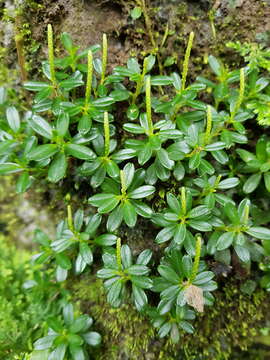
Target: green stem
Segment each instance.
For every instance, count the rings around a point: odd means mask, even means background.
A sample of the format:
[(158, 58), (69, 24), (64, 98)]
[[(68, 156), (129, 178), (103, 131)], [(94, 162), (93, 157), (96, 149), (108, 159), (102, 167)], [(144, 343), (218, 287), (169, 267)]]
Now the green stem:
[(181, 190), (181, 202), (182, 210), (183, 214), (186, 214), (186, 191), (185, 187), (182, 187)]
[(204, 138), (204, 145), (207, 145), (209, 142), (211, 138), (212, 122), (212, 114), (211, 107), (209, 104), (207, 107), (207, 119), (206, 130)]
[(145, 57), (143, 64), (143, 70), (139, 80), (137, 83), (135, 93), (133, 94), (132, 103), (134, 105), (136, 101), (136, 100), (140, 93), (143, 86), (144, 80), (144, 78), (146, 74), (147, 70), (147, 66), (148, 62), (146, 58)]
[(116, 255), (118, 267), (119, 272), (120, 271), (122, 271), (122, 266), (121, 251), (121, 239), (119, 238), (117, 238), (116, 251)]
[(201, 252), (201, 248), (202, 240), (200, 236), (197, 236), (196, 243), (195, 256), (193, 265), (192, 270), (192, 272), (189, 280), (189, 284), (193, 284), (192, 283), (195, 279), (197, 275), (199, 267), (199, 264)]
[(68, 206), (67, 204), (67, 208), (68, 222), (68, 226), (71, 231), (75, 230), (74, 229), (73, 224), (72, 213), (72, 209), (70, 203)]
[(104, 136), (105, 140), (104, 147), (104, 156), (107, 157), (108, 157), (110, 150), (110, 132), (109, 123), (108, 112), (104, 112)]
[(103, 39), (102, 56), (102, 69), (101, 80), (101, 84), (103, 84), (105, 79), (106, 70), (107, 64), (107, 57), (108, 49), (107, 38), (106, 34), (103, 34)]
[(121, 188), (121, 193), (124, 197), (126, 194), (126, 189), (127, 191), (126, 184), (125, 174), (123, 170), (120, 171)]
[(153, 135), (153, 126), (151, 112), (151, 80), (150, 76), (149, 76), (146, 81), (146, 110), (148, 126), (148, 136)]
[(239, 95), (235, 106), (233, 111), (231, 115), (230, 122), (233, 122), (236, 114), (240, 108), (241, 105), (243, 101), (245, 88), (245, 77), (244, 68), (241, 68), (240, 71), (240, 80)]
[(93, 75), (93, 59), (92, 52), (93, 51), (89, 50), (88, 55), (88, 64), (87, 79), (85, 97), (85, 110), (87, 113), (87, 109), (89, 102), (91, 94), (92, 81)]
[(186, 50), (183, 64), (182, 79), (182, 85), (181, 90), (184, 91), (185, 89), (186, 80), (188, 71), (189, 60), (192, 47), (194, 36), (194, 32), (191, 32), (189, 36), (188, 44)]
[(48, 40), (48, 48), (49, 64), (50, 70), (51, 80), (54, 86), (56, 87), (56, 80), (54, 62), (54, 57), (53, 38), (53, 32), (51, 24), (48, 24), (47, 34)]

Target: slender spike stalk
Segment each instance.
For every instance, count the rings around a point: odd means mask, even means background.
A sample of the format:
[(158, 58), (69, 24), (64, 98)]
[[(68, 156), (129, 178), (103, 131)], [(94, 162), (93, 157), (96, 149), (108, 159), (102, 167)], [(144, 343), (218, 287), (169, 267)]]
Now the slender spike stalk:
[(126, 194), (126, 189), (127, 191), (126, 184), (125, 174), (123, 170), (120, 171), (121, 188), (121, 192), (124, 197)]
[(192, 272), (189, 280), (189, 284), (193, 284), (192, 283), (195, 279), (197, 275), (199, 267), (199, 263), (200, 259), (201, 251), (202, 240), (200, 236), (197, 236), (196, 243), (195, 256), (193, 265), (192, 270)]
[(248, 205), (246, 205), (244, 209), (244, 217), (243, 221), (246, 226), (248, 223), (249, 214), (250, 206)]
[(119, 272), (120, 271), (122, 270), (122, 266), (121, 251), (121, 239), (119, 238), (117, 239), (116, 250), (116, 255), (118, 267)]
[(206, 146), (209, 142), (211, 137), (212, 123), (212, 113), (211, 106), (208, 105), (207, 108), (207, 117), (206, 130), (204, 139), (204, 143)]
[(101, 80), (101, 84), (103, 84), (105, 79), (106, 70), (107, 64), (107, 57), (108, 49), (107, 38), (106, 34), (103, 34), (103, 39), (102, 56), (102, 69)]
[(214, 188), (217, 188), (221, 179), (221, 175), (219, 175), (216, 179), (214, 184)]
[(104, 156), (107, 157), (108, 157), (110, 150), (110, 134), (109, 121), (108, 112), (104, 112), (104, 136), (105, 140), (104, 149)]
[(145, 57), (143, 64), (143, 70), (139, 80), (137, 83), (135, 93), (133, 95), (132, 104), (135, 104), (136, 100), (140, 93), (144, 82), (144, 78), (146, 74), (147, 70), (147, 67), (148, 61)]
[(54, 86), (56, 86), (56, 80), (54, 62), (54, 57), (53, 38), (53, 32), (51, 24), (48, 24), (47, 34), (48, 40), (48, 48), (49, 64), (50, 70), (51, 80)]
[(187, 209), (186, 208), (186, 191), (185, 187), (182, 187), (181, 190), (181, 200), (182, 210), (183, 214), (186, 214)]
[(187, 75), (188, 71), (189, 61), (191, 51), (194, 38), (194, 32), (191, 32), (189, 36), (188, 44), (186, 50), (183, 64), (182, 79), (182, 83), (181, 90), (184, 91), (185, 89)]
[(67, 208), (68, 222), (68, 226), (71, 231), (75, 230), (74, 229), (73, 222), (72, 213), (72, 209), (70, 203), (68, 206), (67, 204)]
[(149, 135), (153, 135), (153, 126), (151, 112), (151, 80), (150, 76), (149, 76), (146, 81), (146, 112), (147, 116), (148, 128)]
[(93, 57), (92, 52), (93, 51), (89, 50), (88, 55), (88, 62), (87, 79), (85, 97), (85, 109), (87, 112), (87, 107), (89, 103), (91, 94), (92, 81), (93, 75)]
[(244, 68), (241, 68), (240, 71), (240, 78), (239, 95), (233, 111), (232, 112), (230, 122), (233, 122), (236, 114), (240, 108), (243, 101), (245, 88), (245, 77)]

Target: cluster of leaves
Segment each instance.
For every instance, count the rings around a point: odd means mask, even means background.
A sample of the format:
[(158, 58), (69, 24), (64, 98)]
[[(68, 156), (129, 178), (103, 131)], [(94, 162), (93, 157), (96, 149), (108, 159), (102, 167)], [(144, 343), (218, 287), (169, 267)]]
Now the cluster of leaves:
[[(33, 108), (23, 118), (13, 106), (7, 105), (4, 88), (0, 93), (1, 105), (4, 110), (0, 120), (0, 174), (18, 173), (17, 193), (25, 192), (35, 180), (46, 179), (60, 186), (66, 179), (75, 181), (78, 189), (81, 183), (89, 183), (89, 209), (72, 214), (71, 205), (67, 207), (67, 218), (58, 225), (56, 239), (51, 240), (41, 231), (36, 231), (36, 239), (42, 250), (33, 259), (38, 264), (52, 264), (58, 283), (66, 280), (70, 269), (76, 275), (98, 266), (97, 276), (103, 279), (108, 301), (117, 308), (130, 297), (138, 310), (149, 315), (160, 336), (170, 335), (174, 342), (178, 341), (182, 330), (190, 333), (194, 330), (190, 321), (195, 317), (195, 311), (203, 311), (204, 305), (211, 305), (214, 299), (211, 293), (218, 286), (213, 280), (214, 274), (207, 269), (207, 259), (213, 257), (218, 261), (229, 264), (233, 255), (243, 266), (249, 267), (252, 261), (264, 263), (267, 258), (270, 238), (269, 219), (264, 213), (270, 208), (265, 202), (265, 197), (269, 198), (269, 140), (266, 135), (257, 139), (251, 129), (258, 129), (256, 119), (265, 126), (268, 122), (267, 113), (262, 110), (262, 105), (268, 101), (269, 79), (262, 75), (259, 67), (249, 63), (240, 70), (229, 71), (216, 57), (209, 56), (209, 64), (213, 72), (211, 80), (199, 76), (193, 84), (186, 85), (189, 59), (194, 33), (189, 39), (182, 73), (174, 72), (168, 75), (150, 75), (156, 59), (153, 55), (145, 57), (142, 67), (135, 58), (128, 59), (127, 66), (116, 66), (109, 76), (106, 71), (107, 57), (107, 39), (103, 37), (102, 58), (94, 57), (101, 47), (95, 46), (80, 53), (67, 33), (62, 35), (62, 41), (68, 55), (61, 59), (54, 59), (51, 26), (48, 30), (49, 61), (43, 63), (42, 69), (47, 80), (43, 82), (26, 82), (25, 89), (35, 92)], [(144, 250), (135, 258), (131, 246), (121, 244), (119, 236), (121, 226), (135, 227), (143, 217), (156, 233), (152, 239), (160, 249), (159, 260), (154, 261), (150, 250)], [(51, 352), (52, 359), (68, 352), (76, 359), (82, 358), (84, 335), (79, 341), (71, 323), (64, 318), (66, 324), (51, 326), (50, 341), (44, 340)], [(159, 293), (159, 305), (148, 304), (149, 291)], [(256, 197), (251, 197), (257, 187), (263, 191)], [(100, 268), (100, 253), (105, 266)], [(87, 56), (87, 65), (82, 61)]]
[[(0, 249), (1, 253), (0, 260), (1, 271), (0, 276), (0, 320), (1, 324), (0, 335), (0, 357), (7, 360), (14, 360), (18, 354), (24, 354), (31, 351), (31, 343), (35, 341), (46, 330), (44, 326), (44, 320), (51, 314), (55, 314), (56, 309), (50, 300), (49, 287), (44, 286), (43, 291), (44, 296), (44, 289), (48, 290), (46, 297), (46, 307), (40, 296), (41, 292), (30, 292), (26, 290), (22, 290), (26, 277), (32, 278), (41, 270), (29, 266), (30, 254), (22, 249), (16, 251), (15, 247), (10, 242), (10, 240), (0, 236)], [(55, 296), (55, 289), (53, 293)]]
[(101, 337), (99, 333), (89, 330), (93, 322), (93, 319), (87, 315), (74, 316), (74, 310), (72, 304), (66, 304), (63, 308), (63, 315), (61, 319), (57, 317), (50, 317), (46, 320), (49, 327), (48, 335), (37, 340), (34, 344), (35, 349), (33, 353), (34, 358), (54, 360), (63, 360), (67, 358), (75, 360), (83, 360), (88, 358), (85, 348), (85, 345), (95, 346), (99, 345), (101, 341)]

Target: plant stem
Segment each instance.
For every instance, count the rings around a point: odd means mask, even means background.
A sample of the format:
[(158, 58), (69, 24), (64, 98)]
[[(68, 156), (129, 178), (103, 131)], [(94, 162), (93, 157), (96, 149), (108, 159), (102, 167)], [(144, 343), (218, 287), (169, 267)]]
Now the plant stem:
[(56, 87), (56, 80), (54, 62), (54, 57), (53, 38), (53, 32), (51, 24), (48, 24), (47, 36), (48, 38), (48, 49), (49, 63), (51, 80), (53, 84), (54, 87)]
[(85, 97), (85, 111), (86, 113), (87, 109), (89, 103), (91, 92), (92, 81), (93, 73), (93, 59), (92, 52), (93, 51), (89, 50), (88, 55), (88, 62), (87, 79)]
[(103, 39), (102, 56), (102, 69), (101, 80), (101, 84), (103, 84), (105, 79), (106, 70), (107, 64), (107, 57), (108, 49), (107, 38), (106, 34), (103, 34)]
[(209, 104), (207, 107), (207, 117), (206, 130), (204, 138), (204, 145), (207, 145), (209, 142), (211, 138), (212, 122), (212, 114), (211, 107)]
[(186, 191), (185, 187), (182, 187), (181, 190), (181, 200), (182, 210), (183, 214), (186, 214)]
[(147, 66), (148, 62), (146, 58), (145, 57), (143, 64), (143, 70), (139, 80), (137, 83), (135, 93), (133, 95), (132, 104), (135, 104), (136, 100), (140, 93), (144, 82), (144, 78), (147, 71)]
[(146, 82), (146, 110), (148, 126), (148, 135), (153, 135), (153, 126), (151, 114), (151, 80), (150, 76), (148, 76)]
[(182, 85), (181, 90), (184, 91), (185, 89), (186, 80), (188, 71), (189, 60), (192, 47), (194, 36), (194, 32), (191, 32), (189, 36), (188, 44), (186, 50), (183, 64), (182, 79)]
[(230, 122), (233, 122), (236, 114), (240, 108), (241, 105), (243, 101), (245, 88), (245, 77), (244, 68), (241, 68), (240, 71), (240, 80), (239, 95), (235, 106), (233, 110), (231, 115)]
[(123, 170), (120, 171), (121, 188), (121, 192), (124, 197), (126, 194), (126, 189), (127, 191), (126, 184), (125, 174)]
[(110, 132), (109, 123), (108, 112), (104, 112), (104, 136), (105, 140), (104, 147), (104, 156), (107, 157), (108, 157), (110, 150)]
[(121, 251), (121, 238), (117, 238), (116, 251), (116, 255), (118, 267), (119, 272), (120, 271), (122, 270), (122, 266)]
[(199, 267), (199, 264), (201, 252), (201, 246), (202, 240), (200, 236), (197, 236), (196, 243), (195, 256), (193, 265), (192, 270), (192, 272), (189, 280), (189, 284), (193, 284), (192, 283), (195, 279), (197, 275)]

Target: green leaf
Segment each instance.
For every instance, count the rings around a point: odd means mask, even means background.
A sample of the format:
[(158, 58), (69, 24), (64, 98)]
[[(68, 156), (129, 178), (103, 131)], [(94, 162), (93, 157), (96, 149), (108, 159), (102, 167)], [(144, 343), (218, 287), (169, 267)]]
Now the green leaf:
[(16, 193), (20, 194), (25, 192), (31, 186), (32, 182), (32, 181), (30, 177), (28, 172), (23, 172), (19, 177), (16, 183)]
[(181, 223), (182, 224), (177, 224), (175, 228), (174, 237), (173, 239), (175, 243), (179, 245), (183, 243), (185, 239), (186, 235), (186, 225)]
[(122, 208), (123, 213), (123, 217), (126, 224), (130, 227), (134, 227), (137, 221), (137, 216), (135, 208), (130, 201), (125, 201), (125, 202)]
[(74, 319), (74, 315), (73, 306), (72, 304), (68, 304), (64, 306), (63, 311), (63, 315), (65, 323), (69, 326), (70, 325), (71, 325)]
[(145, 307), (148, 302), (147, 295), (146, 297), (145, 291), (133, 284), (132, 287), (132, 292), (134, 299), (135, 305), (138, 311), (140, 311)]
[(20, 165), (15, 163), (8, 162), (6, 163), (0, 163), (0, 175), (5, 175), (14, 173), (18, 172), (23, 171), (23, 169)]
[(246, 181), (243, 187), (243, 191), (247, 194), (248, 194), (254, 191), (258, 186), (260, 182), (261, 178), (261, 173), (258, 173), (251, 175)]
[(60, 239), (52, 242), (51, 245), (52, 249), (56, 252), (61, 252), (67, 249), (71, 246), (73, 242), (69, 239)]
[(132, 256), (130, 248), (128, 245), (123, 245), (121, 248), (121, 257), (123, 266), (125, 269), (131, 267), (132, 263)]
[(159, 75), (161, 76), (151, 76), (151, 85), (156, 86), (169, 85), (173, 84), (173, 80), (171, 76), (163, 76)]
[(102, 97), (104, 98), (100, 98), (92, 102), (93, 105), (97, 108), (103, 108), (111, 105), (116, 101), (111, 97)]
[(234, 238), (235, 236), (233, 232), (227, 232), (223, 234), (219, 237), (219, 238), (217, 242), (217, 250), (221, 251), (226, 249), (231, 246), (232, 242), (233, 244)]
[(105, 234), (98, 236), (94, 241), (97, 245), (102, 246), (111, 246), (115, 244), (117, 239), (117, 236), (112, 234)]
[(60, 82), (60, 87), (67, 91), (69, 91), (84, 84), (82, 77), (82, 74), (77, 70), (67, 79)]
[(188, 213), (188, 217), (190, 218), (194, 218), (203, 217), (211, 213), (208, 207), (204, 205), (200, 205), (194, 208)]
[(44, 137), (48, 139), (51, 139), (52, 137), (52, 128), (50, 124), (45, 120), (41, 117), (37, 115), (33, 115), (29, 120), (28, 118), (28, 122), (30, 126), (35, 132)]
[(67, 51), (71, 53), (73, 48), (73, 44), (71, 36), (68, 33), (64, 32), (61, 35), (61, 41)]
[(39, 82), (31, 81), (29, 82), (25, 82), (23, 85), (24, 88), (30, 91), (36, 91), (38, 92), (45, 89), (49, 88), (50, 86), (49, 84), (44, 82)]
[(59, 152), (55, 157), (50, 165), (48, 172), (48, 180), (51, 182), (56, 183), (65, 177), (67, 166), (67, 160), (65, 154), (61, 152)]
[(270, 240), (270, 230), (266, 228), (257, 226), (259, 227), (251, 227), (247, 230), (245, 232), (251, 236), (262, 240)]
[(190, 156), (189, 163), (189, 168), (192, 170), (194, 170), (199, 167), (201, 160), (201, 156), (200, 152), (195, 153), (191, 158)]
[(147, 266), (143, 265), (135, 264), (136, 265), (132, 265), (125, 270), (131, 275), (141, 276), (146, 275), (149, 273), (149, 268)]
[(87, 328), (89, 317), (88, 315), (81, 315), (74, 320), (73, 321), (69, 329), (70, 331), (71, 332), (75, 334), (81, 332), (86, 326)]
[(135, 20), (141, 17), (142, 13), (142, 11), (141, 7), (137, 6), (135, 7), (131, 10), (130, 14), (133, 20)]
[(194, 328), (189, 322), (182, 320), (179, 322), (179, 326), (185, 331), (190, 334), (192, 334), (194, 332)]
[(83, 145), (73, 144), (67, 144), (66, 146), (65, 144), (65, 149), (68, 155), (74, 156), (76, 158), (84, 160), (93, 160), (96, 158), (96, 154), (89, 148)]
[(39, 161), (47, 159), (51, 157), (59, 150), (58, 145), (54, 144), (44, 144), (46, 145), (41, 145), (36, 147), (27, 154), (27, 158), (31, 160)]
[(57, 336), (58, 335), (50, 335), (43, 337), (37, 340), (34, 344), (35, 351), (36, 350), (43, 350), (51, 348), (52, 345), (54, 341)]
[(196, 220), (191, 220), (188, 222), (189, 226), (190, 226), (195, 229), (201, 231), (205, 231), (205, 232), (213, 230), (212, 229), (212, 228), (211, 224), (208, 223), (204, 221)]
[(89, 202), (91, 205), (98, 206), (98, 212), (102, 214), (103, 213), (107, 213), (111, 211), (119, 204), (120, 200), (118, 196), (114, 194), (98, 194), (96, 195), (95, 195), (89, 199)]
[(86, 360), (85, 355), (85, 354), (82, 347), (80, 346), (73, 345), (69, 346), (69, 347), (72, 357), (73, 360)]
[(138, 257), (136, 263), (142, 265), (147, 265), (150, 261), (152, 257), (152, 251), (148, 249), (147, 249), (143, 251), (142, 251)]
[(221, 76), (222, 70), (222, 68), (219, 62), (216, 57), (215, 57), (211, 55), (208, 57), (208, 61), (210, 66), (213, 71), (217, 76)]
[(74, 217), (74, 229), (78, 232), (80, 232), (81, 229), (83, 224), (84, 216), (84, 211), (82, 209), (78, 209), (75, 214)]
[(229, 178), (221, 181), (220, 182), (218, 185), (218, 189), (229, 189), (235, 187), (239, 184), (239, 179), (235, 177), (231, 177), (233, 178)]
[(130, 95), (129, 91), (125, 90), (115, 90), (110, 93), (110, 97), (111, 97), (116, 101), (122, 101), (127, 100), (130, 96)]
[(83, 242), (80, 243), (79, 251), (85, 263), (88, 263), (86, 264), (91, 265), (93, 261), (93, 256), (92, 251), (88, 245), (87, 243)]
[(70, 260), (69, 257), (62, 253), (58, 253), (60, 254), (57, 254), (55, 258), (56, 258), (56, 261), (57, 265), (62, 266), (60, 267), (66, 270), (67, 270), (71, 269), (72, 265)]
[(144, 198), (148, 196), (149, 196), (155, 192), (155, 187), (153, 186), (148, 185), (144, 185), (134, 190), (128, 194), (129, 198), (135, 199), (139, 199)]
[(270, 192), (270, 172), (266, 172), (265, 174), (264, 172), (264, 180), (265, 186), (268, 192)]
[(160, 162), (165, 168), (170, 170), (172, 169), (174, 165), (174, 161), (169, 158), (167, 151), (161, 148), (161, 149), (157, 151), (157, 156)]
[(92, 346), (98, 346), (101, 342), (101, 335), (99, 333), (95, 332), (90, 332), (83, 334), (83, 337), (86, 343)]
[(245, 246), (236, 245), (235, 244), (234, 249), (237, 255), (240, 259), (242, 261), (246, 263), (250, 261), (250, 253), (248, 249), (249, 248), (243, 247)]
[(179, 214), (181, 210), (180, 201), (171, 193), (167, 193), (166, 198), (167, 202), (169, 206), (173, 211), (174, 212), (177, 214)]
[(153, 284), (153, 282), (149, 277), (145, 276), (140, 276), (132, 275), (131, 278), (132, 283), (136, 285), (136, 286), (141, 288), (148, 289), (152, 288)]
[(120, 293), (121, 293), (123, 285), (122, 282), (118, 281), (117, 281), (113, 283), (108, 292), (107, 297), (108, 302), (113, 306), (117, 306), (117, 305), (119, 302)]
[(16, 133), (18, 133), (20, 129), (20, 119), (19, 114), (16, 108), (12, 106), (13, 107), (8, 107), (6, 111), (7, 122), (8, 122), (10, 128)]
[(127, 110), (127, 115), (128, 119), (133, 121), (137, 119), (139, 115), (139, 107), (138, 109), (137, 105), (133, 104), (129, 106)]
[(175, 228), (176, 227), (172, 226), (170, 227), (166, 227), (159, 232), (156, 237), (155, 241), (159, 244), (160, 244), (169, 240), (174, 236)]
[(174, 284), (179, 284), (180, 278), (176, 272), (171, 268), (168, 266), (164, 265), (160, 265), (159, 267), (158, 265), (158, 271), (161, 276), (170, 282)]
[(69, 115), (66, 113), (61, 113), (58, 117), (56, 124), (56, 130), (59, 136), (64, 137), (66, 134), (68, 130), (69, 126)]

